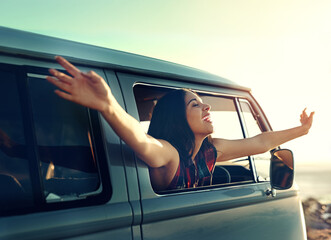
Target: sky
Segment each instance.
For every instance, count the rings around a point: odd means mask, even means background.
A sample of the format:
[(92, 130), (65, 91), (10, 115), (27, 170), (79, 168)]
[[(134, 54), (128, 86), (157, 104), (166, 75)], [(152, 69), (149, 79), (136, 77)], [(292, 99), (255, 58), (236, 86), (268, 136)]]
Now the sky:
[(329, 111), (331, 111), (331, 0), (310, 1), (306, 0), (280, 0), (276, 1), (266, 0), (169, 0), (165, 1), (153, 0), (138, 0), (134, 1), (122, 0), (59, 0), (55, 1), (35, 0), (0, 0), (0, 25), (8, 27), (57, 37), (139, 54), (195, 67), (229, 79), (252, 89), (252, 93), (263, 108), (274, 130), (280, 130), (300, 125), (299, 117), (303, 109), (316, 112), (313, 126), (309, 134), (282, 146), (293, 150), (296, 164), (331, 164), (331, 124)]

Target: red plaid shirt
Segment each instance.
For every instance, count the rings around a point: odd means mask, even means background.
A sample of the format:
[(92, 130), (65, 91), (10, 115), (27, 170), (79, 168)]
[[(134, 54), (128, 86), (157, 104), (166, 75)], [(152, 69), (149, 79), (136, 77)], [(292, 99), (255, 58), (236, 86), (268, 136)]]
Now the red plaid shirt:
[(175, 175), (168, 187), (167, 190), (179, 189), (184, 188), (190, 188), (194, 187), (211, 185), (212, 174), (215, 166), (217, 156), (217, 152), (215, 147), (211, 143), (207, 143), (207, 144), (201, 147), (194, 160), (195, 164), (192, 162), (189, 166), (185, 166), (181, 158), (181, 160)]

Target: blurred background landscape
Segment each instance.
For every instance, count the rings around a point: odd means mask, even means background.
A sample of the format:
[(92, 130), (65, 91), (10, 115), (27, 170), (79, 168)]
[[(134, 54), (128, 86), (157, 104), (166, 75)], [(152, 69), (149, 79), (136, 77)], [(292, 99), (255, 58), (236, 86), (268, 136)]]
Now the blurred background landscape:
[(330, 179), (331, 171), (331, 165), (322, 166), (306, 165), (300, 166), (296, 166), (295, 173), (295, 182), (299, 185), (300, 189), (300, 195), (303, 200), (307, 200), (309, 198), (314, 198), (324, 204), (331, 204), (331, 183)]

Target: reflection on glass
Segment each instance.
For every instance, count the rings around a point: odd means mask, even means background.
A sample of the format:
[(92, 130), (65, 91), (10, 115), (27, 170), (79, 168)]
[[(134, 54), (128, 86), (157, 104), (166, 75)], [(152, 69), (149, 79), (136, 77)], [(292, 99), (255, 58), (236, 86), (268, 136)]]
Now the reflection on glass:
[(24, 134), (23, 124), (17, 84), (15, 74), (7, 71), (0, 71), (0, 190), (0, 213), (10, 210), (25, 208), (33, 204), (32, 188), (29, 167), (29, 162), (27, 158), (27, 151), (26, 142)]
[(87, 109), (76, 104), (63, 100), (53, 93), (54, 89), (45, 79), (33, 76), (29, 76), (28, 80), (32, 106), (33, 117), (41, 169), (45, 194), (47, 202), (77, 199), (84, 195), (98, 191), (100, 186), (100, 181), (91, 138), (91, 134)]
[(293, 183), (294, 173), (294, 166), (293, 155), (291, 151), (290, 150), (282, 149), (283, 150), (278, 150), (274, 152), (273, 152), (271, 160), (271, 172), (270, 170), (271, 178), (271, 183), (274, 188), (279, 189), (287, 189), (291, 187)]

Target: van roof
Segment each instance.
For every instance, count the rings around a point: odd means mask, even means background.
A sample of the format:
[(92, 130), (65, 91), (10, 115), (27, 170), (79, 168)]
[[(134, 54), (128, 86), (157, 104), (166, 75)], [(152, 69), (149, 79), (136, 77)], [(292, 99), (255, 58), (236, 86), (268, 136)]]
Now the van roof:
[(250, 89), (227, 79), (218, 76), (201, 70), (186, 66), (166, 61), (144, 56), (121, 51), (71, 41), (43, 35), (4, 27), (0, 27), (0, 53), (46, 59), (52, 61), (55, 55), (60, 55), (66, 57), (72, 62), (85, 65), (89, 65), (108, 68), (112, 68), (119, 70), (151, 75), (156, 75), (171, 78), (178, 78), (193, 82), (203, 82), (207, 84), (242, 90), (250, 91)]

